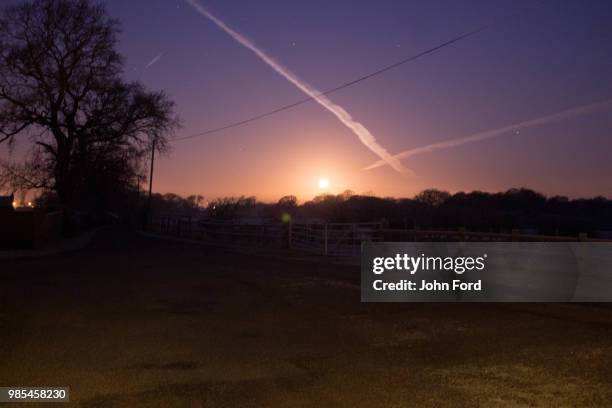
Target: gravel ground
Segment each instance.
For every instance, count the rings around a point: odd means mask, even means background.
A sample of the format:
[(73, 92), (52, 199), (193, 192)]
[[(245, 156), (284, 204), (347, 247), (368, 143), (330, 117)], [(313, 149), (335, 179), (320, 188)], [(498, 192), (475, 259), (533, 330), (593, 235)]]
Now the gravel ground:
[(209, 247), (142, 237), (115, 230), (104, 230), (85, 250), (43, 258), (0, 261), (0, 386), (70, 386), (72, 404), (87, 407), (410, 407), (612, 406), (612, 309), (603, 305), (513, 304), (361, 304), (359, 290), (359, 268), (354, 266), (231, 252)]

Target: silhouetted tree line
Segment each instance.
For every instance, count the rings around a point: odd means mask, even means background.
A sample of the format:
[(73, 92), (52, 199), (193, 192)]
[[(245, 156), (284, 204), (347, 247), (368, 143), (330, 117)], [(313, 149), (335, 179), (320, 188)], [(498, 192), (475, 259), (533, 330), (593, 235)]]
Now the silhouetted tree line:
[(318, 220), (326, 222), (361, 222), (384, 221), (392, 228), (407, 229), (455, 229), (464, 228), (471, 231), (490, 232), (510, 232), (517, 229), (525, 233), (529, 232), (554, 235), (576, 235), (583, 232), (596, 236), (612, 232), (612, 200), (601, 197), (586, 199), (570, 199), (560, 196), (548, 197), (529, 189), (521, 188), (495, 193), (477, 191), (452, 194), (434, 189), (428, 189), (411, 198), (385, 198), (354, 194), (348, 191), (338, 195), (321, 195), (299, 205), (296, 196), (286, 196), (273, 204), (258, 202), (254, 197), (224, 198), (211, 201), (203, 208), (203, 199), (196, 205), (193, 197), (183, 199), (175, 195), (155, 196), (161, 202), (155, 205), (160, 208), (163, 201), (165, 213), (205, 217), (215, 220), (238, 220), (245, 217), (272, 220)]
[(382, 198), (347, 194), (318, 197), (311, 201), (304, 203), (296, 214), (301, 215), (319, 217), (332, 222), (361, 222), (385, 219), (392, 228), (451, 229), (464, 228), (468, 230), (486, 232), (510, 232), (515, 229), (526, 231), (532, 230), (541, 234), (575, 235), (581, 232), (593, 233), (604, 231), (612, 231), (612, 201), (602, 197), (570, 200), (566, 197), (555, 196), (550, 198), (532, 190), (522, 188), (496, 193), (476, 191), (451, 194), (447, 192), (433, 189), (425, 190), (411, 199)]

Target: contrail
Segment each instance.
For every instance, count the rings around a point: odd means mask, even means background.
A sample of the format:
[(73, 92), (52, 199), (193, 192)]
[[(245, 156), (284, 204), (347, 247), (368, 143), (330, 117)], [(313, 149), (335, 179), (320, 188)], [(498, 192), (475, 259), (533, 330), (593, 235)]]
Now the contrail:
[(149, 68), (153, 65), (160, 60), (164, 53), (163, 51), (162, 53), (161, 53), (155, 57), (145, 66), (145, 70)]
[(220, 28), (240, 44), (251, 51), (264, 62), (304, 93), (310, 97), (334, 115), (359, 138), (360, 141), (373, 152), (381, 158), (384, 163), (388, 164), (398, 172), (405, 172), (409, 171), (395, 158), (384, 148), (377, 143), (376, 139), (364, 125), (359, 122), (355, 121), (347, 111), (326, 97), (321, 95), (322, 93), (309, 85), (262, 50), (246, 37), (230, 28), (222, 21), (207, 10), (195, 0), (184, 0), (189, 4), (197, 11)]
[[(556, 122), (569, 118), (597, 111), (612, 106), (612, 99), (607, 100), (587, 105), (573, 108), (535, 119), (517, 123), (501, 128), (481, 132), (464, 137), (435, 143), (417, 148), (404, 151), (394, 156), (395, 159), (404, 159), (419, 154), (432, 152), (436, 150), (450, 148), (483, 140), (501, 136), (510, 131), (517, 131), (524, 128)], [(364, 170), (369, 170), (383, 166), (388, 162), (381, 160), (369, 166), (364, 168)]]

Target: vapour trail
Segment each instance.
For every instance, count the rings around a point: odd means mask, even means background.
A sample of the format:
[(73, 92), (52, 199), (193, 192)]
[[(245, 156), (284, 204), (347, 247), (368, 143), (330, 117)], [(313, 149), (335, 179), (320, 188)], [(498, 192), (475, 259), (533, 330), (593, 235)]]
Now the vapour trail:
[[(481, 132), (464, 137), (435, 143), (401, 152), (394, 156), (395, 159), (403, 159), (423, 153), (429, 153), (441, 149), (445, 149), (501, 136), (511, 131), (516, 131), (526, 128), (556, 122), (570, 118), (604, 109), (608, 107), (612, 107), (612, 99), (573, 108), (535, 119), (517, 123), (501, 128)], [(388, 163), (380, 159), (378, 162), (364, 168), (364, 170), (369, 170), (383, 166)]]
[(154, 58), (145, 66), (145, 70), (149, 68), (153, 65), (160, 60), (164, 53), (165, 52), (162, 52)]
[(342, 107), (334, 103), (328, 98), (322, 95), (322, 93), (305, 82), (262, 50), (249, 39), (229, 27), (221, 20), (212, 14), (195, 0), (184, 0), (198, 12), (215, 24), (240, 44), (251, 51), (264, 62), (305, 94), (313, 99), (336, 117), (357, 136), (360, 141), (373, 152), (380, 157), (383, 162), (390, 165), (394, 169), (399, 172), (405, 172), (409, 171), (395, 158), (384, 148), (377, 143), (376, 139), (364, 125), (353, 119), (349, 113)]

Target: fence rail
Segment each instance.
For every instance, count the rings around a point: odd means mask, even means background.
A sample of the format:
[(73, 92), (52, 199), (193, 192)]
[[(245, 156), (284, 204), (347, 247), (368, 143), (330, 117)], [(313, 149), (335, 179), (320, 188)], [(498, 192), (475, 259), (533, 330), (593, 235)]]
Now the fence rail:
[(299, 223), (262, 222), (257, 224), (234, 222), (216, 222), (185, 217), (164, 216), (153, 222), (153, 231), (162, 234), (229, 246), (253, 246), (287, 248), (321, 254), (325, 256), (359, 256), (362, 242), (441, 242), (450, 241), (493, 242), (524, 241), (547, 242), (607, 241), (587, 238), (586, 233), (576, 237), (522, 234), (517, 231), (510, 233), (493, 233), (473, 232), (462, 230), (455, 231), (433, 230), (403, 230), (386, 228), (385, 223)]
[(287, 240), (286, 235), (286, 229), (281, 223), (249, 224), (225, 223), (204, 221), (186, 217), (162, 217), (153, 224), (153, 230), (159, 233), (179, 237), (192, 239), (207, 242), (230, 245), (242, 245), (246, 244), (251, 245), (266, 246), (270, 245), (281, 246), (286, 245)]

